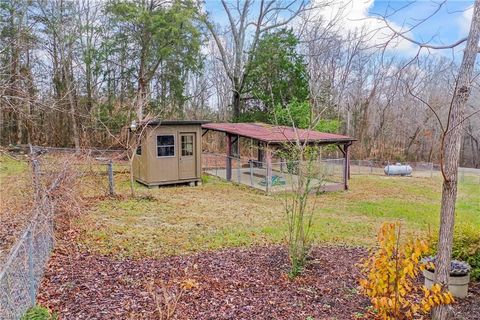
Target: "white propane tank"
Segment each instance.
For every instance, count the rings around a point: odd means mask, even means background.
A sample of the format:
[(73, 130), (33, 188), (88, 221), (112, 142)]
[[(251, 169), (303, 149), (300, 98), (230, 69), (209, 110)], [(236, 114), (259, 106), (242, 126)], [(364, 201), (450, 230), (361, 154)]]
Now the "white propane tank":
[(387, 165), (384, 169), (385, 174), (389, 176), (396, 175), (405, 176), (409, 176), (411, 175), (413, 170), (411, 166), (409, 165), (402, 165), (401, 163), (397, 163), (394, 165)]

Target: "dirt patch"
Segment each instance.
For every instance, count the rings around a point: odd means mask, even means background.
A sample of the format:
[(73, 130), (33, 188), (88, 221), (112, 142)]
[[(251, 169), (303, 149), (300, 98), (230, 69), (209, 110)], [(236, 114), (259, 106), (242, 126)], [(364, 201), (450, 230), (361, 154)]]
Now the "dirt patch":
[[(288, 257), (284, 248), (277, 246), (207, 252), (193, 255), (172, 257), (161, 260), (148, 259), (136, 260), (117, 260), (109, 257), (84, 253), (67, 254), (57, 251), (52, 258), (40, 289), (39, 302), (57, 311), (63, 319), (158, 319), (153, 298), (148, 286), (153, 279), (171, 284), (177, 284), (186, 277), (193, 279), (199, 284), (198, 288), (187, 291), (178, 304), (174, 319), (353, 319), (361, 317), (369, 302), (357, 292), (358, 270), (354, 264), (365, 255), (364, 249), (340, 247), (318, 247), (313, 252), (310, 266), (304, 275), (293, 280), (286, 275), (288, 268)], [(455, 307), (458, 319), (479, 319), (480, 287), (474, 284), (470, 296)]]

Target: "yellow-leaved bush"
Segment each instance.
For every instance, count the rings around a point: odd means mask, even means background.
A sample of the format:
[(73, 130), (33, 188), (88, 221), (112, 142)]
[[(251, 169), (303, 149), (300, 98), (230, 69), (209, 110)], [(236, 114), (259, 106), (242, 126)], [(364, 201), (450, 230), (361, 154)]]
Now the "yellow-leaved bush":
[(444, 290), (437, 284), (430, 289), (417, 285), (414, 281), (420, 271), (425, 268), (420, 261), (421, 257), (430, 251), (426, 241), (414, 239), (401, 243), (400, 239), (401, 223), (385, 223), (378, 234), (379, 248), (363, 261), (360, 266), (364, 277), (360, 280), (360, 285), (364, 294), (368, 296), (373, 306), (375, 316), (381, 319), (413, 319), (416, 314), (428, 314), (434, 306), (442, 304), (449, 304), (453, 302), (453, 298), (450, 292)]

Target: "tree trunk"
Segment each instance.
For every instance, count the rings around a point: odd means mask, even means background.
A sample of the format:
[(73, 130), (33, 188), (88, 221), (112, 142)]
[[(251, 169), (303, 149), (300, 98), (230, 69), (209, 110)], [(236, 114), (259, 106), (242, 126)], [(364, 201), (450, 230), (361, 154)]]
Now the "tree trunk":
[[(148, 41), (143, 39), (142, 49), (140, 55), (140, 62), (138, 78), (138, 85), (137, 90), (136, 103), (135, 107), (136, 109), (137, 121), (141, 122), (143, 119), (143, 109), (146, 102), (147, 83), (146, 78), (147, 71), (146, 70), (146, 60)], [(146, 38), (146, 36), (143, 37)]]
[(65, 77), (67, 84), (66, 82), (67, 93), (69, 104), (70, 118), (71, 116), (72, 125), (73, 137), (76, 153), (80, 153), (80, 143), (78, 125), (76, 115), (75, 101), (74, 92), (74, 88), (72, 80), (71, 81), (70, 76), (68, 73), (66, 69), (65, 71), (66, 75)]
[[(471, 87), (471, 83), (475, 60), (477, 55), (480, 35), (480, 0), (476, 0), (475, 2), (470, 31), (464, 53), (463, 59), (460, 68), (456, 87), (451, 105), (447, 127), (443, 137), (442, 150), (442, 172), (444, 176), (442, 193), (441, 216), (438, 248), (435, 277), (435, 282), (440, 284), (444, 287), (448, 286), (453, 239), (455, 211), (455, 207), (457, 192), (457, 174), (460, 157), (461, 141), (465, 106), (469, 96)], [(432, 319), (437, 320), (443, 320), (447, 319), (449, 311), (448, 306), (439, 306), (434, 309), (432, 315)]]
[(146, 85), (142, 77), (139, 80), (137, 94), (136, 107), (136, 111), (137, 119), (140, 123), (143, 119), (143, 112), (144, 106), (146, 102)]
[(234, 89), (232, 99), (232, 104), (233, 118), (237, 120), (240, 114), (240, 102), (241, 104), (240, 97), (240, 93)]
[(92, 70), (91, 63), (87, 63), (86, 66), (86, 88), (87, 98), (86, 105), (88, 113), (92, 110), (93, 106), (92, 85)]

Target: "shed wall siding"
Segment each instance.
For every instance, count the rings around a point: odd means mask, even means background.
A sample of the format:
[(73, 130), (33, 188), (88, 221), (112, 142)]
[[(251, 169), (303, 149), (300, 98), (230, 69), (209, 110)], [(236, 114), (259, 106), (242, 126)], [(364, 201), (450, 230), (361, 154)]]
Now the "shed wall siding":
[[(146, 129), (145, 136), (142, 142), (142, 156), (135, 155), (133, 166), (135, 179), (150, 185), (183, 182), (179, 177), (179, 158), (181, 155), (181, 148), (180, 133), (195, 133), (196, 137), (195, 145), (196, 163), (196, 176), (192, 179), (186, 179), (186, 181), (196, 180), (200, 180), (201, 176), (202, 131), (201, 125), (166, 125), (157, 127), (153, 126)], [(175, 155), (172, 157), (157, 157), (157, 135), (172, 134), (175, 138)]]

